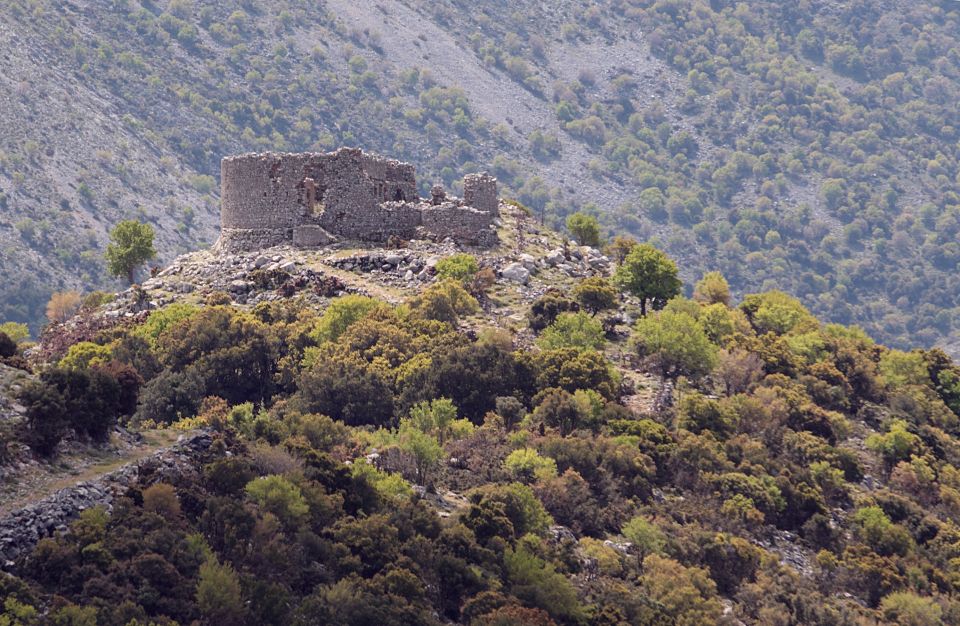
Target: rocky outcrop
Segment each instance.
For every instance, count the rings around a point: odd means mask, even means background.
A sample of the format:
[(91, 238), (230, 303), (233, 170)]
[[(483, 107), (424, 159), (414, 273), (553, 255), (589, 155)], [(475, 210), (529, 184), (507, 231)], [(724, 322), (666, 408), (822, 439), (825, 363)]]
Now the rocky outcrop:
[(16, 560), (26, 554), (42, 539), (67, 530), (68, 524), (84, 510), (98, 506), (103, 506), (110, 510), (115, 499), (147, 474), (154, 480), (173, 480), (187, 471), (191, 471), (199, 455), (210, 447), (212, 440), (210, 433), (202, 432), (181, 439), (175, 445), (136, 462), (125, 465), (114, 471), (64, 489), (0, 519), (0, 570), (9, 570), (14, 567)]

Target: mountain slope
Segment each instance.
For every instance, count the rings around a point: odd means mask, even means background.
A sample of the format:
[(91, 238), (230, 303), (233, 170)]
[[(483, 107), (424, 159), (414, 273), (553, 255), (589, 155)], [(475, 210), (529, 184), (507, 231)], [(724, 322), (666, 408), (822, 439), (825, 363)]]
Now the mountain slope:
[(164, 259), (215, 238), (218, 162), (223, 154), (249, 150), (320, 150), (354, 144), (416, 163), (424, 186), (436, 179), (451, 185), (465, 172), (491, 168), (511, 194), (554, 221), (581, 207), (601, 214), (609, 232), (653, 238), (682, 261), (689, 281), (708, 268), (724, 270), (738, 294), (776, 285), (793, 292), (825, 319), (859, 323), (892, 345), (940, 344), (954, 351), (960, 287), (951, 278), (960, 260), (957, 175), (957, 9), (955, 3), (862, 1), (839, 8), (823, 1), (792, 5), (665, 0), (472, 2), (407, 0), (283, 2), (14, 0), (0, 9), (4, 49), (0, 69), (6, 115), (0, 123), (0, 269), (13, 278), (0, 287), (0, 318), (36, 320), (50, 289), (105, 284), (100, 255), (110, 223), (127, 216), (156, 222)]

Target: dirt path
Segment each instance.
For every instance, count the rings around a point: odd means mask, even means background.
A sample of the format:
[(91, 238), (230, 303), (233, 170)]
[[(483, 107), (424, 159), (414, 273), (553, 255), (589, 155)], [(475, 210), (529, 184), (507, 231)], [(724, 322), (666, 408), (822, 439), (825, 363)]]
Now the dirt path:
[(168, 429), (143, 432), (143, 439), (139, 444), (133, 445), (116, 442), (107, 448), (96, 449), (86, 448), (62, 456), (53, 462), (24, 464), (19, 472), (0, 481), (0, 518), (53, 494), (60, 490), (82, 482), (87, 482), (114, 471), (125, 465), (137, 462), (175, 444), (180, 437), (189, 433)]

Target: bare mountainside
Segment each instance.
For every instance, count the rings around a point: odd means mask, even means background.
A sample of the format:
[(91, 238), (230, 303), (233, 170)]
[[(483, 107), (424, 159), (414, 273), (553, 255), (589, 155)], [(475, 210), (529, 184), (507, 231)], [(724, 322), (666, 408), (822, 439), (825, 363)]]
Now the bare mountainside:
[(5, 114), (0, 122), (0, 267), (8, 279), (0, 288), (0, 319), (38, 321), (51, 290), (109, 285), (100, 256), (110, 226), (123, 217), (151, 221), (157, 228), (162, 262), (216, 238), (220, 156), (251, 150), (325, 150), (353, 144), (418, 164), (423, 196), (435, 180), (455, 189), (463, 174), (488, 168), (510, 194), (556, 223), (577, 209), (599, 213), (610, 235), (629, 233), (658, 243), (682, 262), (688, 283), (710, 268), (724, 271), (738, 295), (777, 286), (794, 294), (824, 319), (859, 324), (892, 345), (939, 345), (957, 351), (956, 316), (960, 287), (951, 279), (960, 260), (957, 175), (957, 9), (953, 3), (860, 1), (843, 5), (621, 0), (540, 2), (378, 0), (372, 1), (92, 1), (13, 0), (0, 8), (0, 84)]

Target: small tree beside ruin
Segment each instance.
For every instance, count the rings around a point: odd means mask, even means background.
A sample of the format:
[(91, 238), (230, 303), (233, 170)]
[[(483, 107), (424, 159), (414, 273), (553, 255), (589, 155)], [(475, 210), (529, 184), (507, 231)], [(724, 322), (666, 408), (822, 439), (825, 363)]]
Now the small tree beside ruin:
[(108, 265), (108, 270), (112, 275), (126, 277), (129, 283), (133, 284), (135, 280), (135, 272), (142, 264), (156, 256), (156, 251), (153, 246), (154, 236), (154, 230), (149, 224), (145, 224), (132, 220), (125, 220), (117, 224), (110, 232), (110, 240), (105, 255)]

